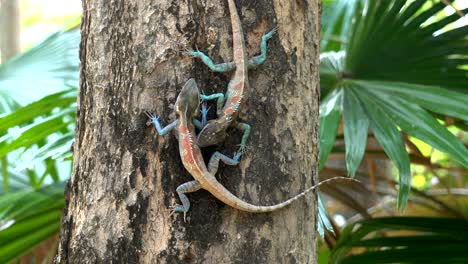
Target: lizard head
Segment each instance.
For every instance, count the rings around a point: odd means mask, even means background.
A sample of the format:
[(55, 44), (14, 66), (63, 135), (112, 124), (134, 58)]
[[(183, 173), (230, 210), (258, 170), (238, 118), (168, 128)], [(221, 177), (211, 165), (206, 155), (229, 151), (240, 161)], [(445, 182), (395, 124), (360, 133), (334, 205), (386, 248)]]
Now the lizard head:
[(175, 105), (175, 110), (178, 116), (182, 116), (186, 115), (187, 118), (197, 116), (199, 112), (200, 96), (199, 90), (196, 83), (194, 79), (189, 79), (185, 84), (182, 89), (177, 98)]
[(197, 143), (200, 147), (204, 147), (212, 145), (223, 142), (225, 140), (226, 136), (226, 130), (225, 123), (221, 121), (219, 120), (221, 119), (215, 119), (208, 121), (208, 122), (200, 132), (197, 139)]

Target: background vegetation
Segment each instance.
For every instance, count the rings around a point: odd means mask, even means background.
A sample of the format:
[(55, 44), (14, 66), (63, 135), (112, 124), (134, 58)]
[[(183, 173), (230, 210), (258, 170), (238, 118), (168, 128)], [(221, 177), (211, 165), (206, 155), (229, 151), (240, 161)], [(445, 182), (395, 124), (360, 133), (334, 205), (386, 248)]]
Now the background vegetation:
[[(319, 205), (319, 232), (323, 235), (320, 263), (468, 263), (468, 254), (462, 251), (468, 247), (468, 239), (463, 231), (467, 226), (466, 186), (468, 159), (466, 126), (468, 121), (468, 47), (467, 4), (463, 1), (413, 0), (372, 1), (360, 0), (324, 1), (320, 67), (322, 96), (321, 103), (320, 159), (321, 179), (346, 175), (358, 178), (362, 185), (324, 187)], [(78, 32), (79, 5), (72, 1), (60, 7), (61, 2), (49, 0), (47, 8), (34, 1), (21, 1), (23, 53), (0, 65), (0, 263), (7, 263), (23, 255), (23, 260), (48, 261), (54, 253), (61, 214), (64, 203), (63, 190), (71, 170), (71, 149), (73, 140), (78, 79)], [(45, 35), (49, 35), (44, 41), (36, 42)]]

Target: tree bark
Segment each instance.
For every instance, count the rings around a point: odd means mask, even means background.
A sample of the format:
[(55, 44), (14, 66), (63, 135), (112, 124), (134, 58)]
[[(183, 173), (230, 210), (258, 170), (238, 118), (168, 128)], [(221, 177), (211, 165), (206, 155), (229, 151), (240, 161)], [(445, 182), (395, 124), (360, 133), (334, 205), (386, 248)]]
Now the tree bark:
[[(192, 204), (185, 223), (181, 214), (170, 215), (170, 206), (179, 201), (175, 193), (177, 186), (192, 179), (182, 165), (178, 152), (177, 139), (171, 134), (160, 138), (153, 128), (146, 126), (147, 117), (142, 113), (146, 110), (156, 112), (165, 125), (174, 119), (173, 106), (179, 91), (187, 79), (194, 77), (204, 93), (225, 92), (231, 74), (213, 73), (199, 61), (184, 55), (184, 48), (198, 48), (219, 62), (232, 60), (231, 25), (226, 1), (212, 0), (184, 1), (143, 0), (139, 1), (84, 1), (81, 48), (81, 80), (78, 102), (76, 141), (74, 145), (74, 170), (66, 191), (67, 204), (64, 214), (57, 263), (316, 263), (316, 202), (313, 194), (280, 211), (264, 214), (245, 213), (222, 204), (206, 191), (199, 191), (189, 195)], [(254, 204), (266, 205), (284, 201), (317, 181), (319, 79), (319, 1), (244, 0), (236, 2), (242, 20), (249, 56), (258, 53), (261, 35), (278, 25), (278, 34), (269, 41), (268, 61), (250, 73), (250, 91), (247, 104), (241, 119), (252, 126), (247, 152), (238, 167), (222, 166), (217, 176), (221, 183), (239, 197)], [(231, 155), (237, 148), (241, 134), (232, 129), (227, 140), (222, 146), (207, 148), (204, 152), (207, 156), (215, 150)]]
[(20, 51), (20, 32), (19, 11), (18, 0), (0, 0), (0, 54), (1, 52), (0, 62), (3, 63), (15, 55)]

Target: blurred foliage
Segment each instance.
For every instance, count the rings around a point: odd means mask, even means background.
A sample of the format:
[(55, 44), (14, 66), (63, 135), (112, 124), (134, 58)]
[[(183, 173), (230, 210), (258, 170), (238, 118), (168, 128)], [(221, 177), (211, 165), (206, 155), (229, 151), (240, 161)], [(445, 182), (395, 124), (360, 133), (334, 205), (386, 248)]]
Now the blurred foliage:
[(42, 40), (46, 36), (55, 32), (64, 30), (68, 30), (70, 26), (78, 25), (81, 15), (81, 1), (77, 0), (69, 0), (65, 1), (59, 0), (43, 0), (39, 1), (33, 0), (19, 0), (21, 15), (21, 38), (22, 50), (26, 50), (32, 47)]
[[(78, 57), (79, 33), (74, 24), (69, 31), (61, 31), (54, 33), (38, 44), (21, 54), (0, 65), (0, 169), (1, 173), (0, 184), (0, 263), (7, 263), (21, 256), (58, 233), (64, 201), (63, 193), (64, 181), (69, 177), (71, 169), (71, 154), (70, 149), (74, 136), (74, 129), (76, 106), (76, 89), (78, 85), (79, 62)], [(34, 254), (28, 260), (36, 261)]]
[[(468, 92), (468, 61), (467, 36), (468, 30), (466, 13), (468, 5), (462, 1), (398, 0), (388, 1), (346, 0), (324, 1), (320, 73), (322, 98), (321, 106), (320, 155), (321, 179), (349, 174), (356, 177), (364, 184), (359, 187), (326, 186), (321, 189), (326, 198), (332, 197), (339, 202), (327, 207), (334, 213), (353, 216), (347, 220), (351, 224), (342, 233), (337, 230), (335, 220), (330, 221), (336, 233), (326, 232), (323, 245), (320, 252), (320, 263), (327, 263), (328, 255), (332, 253), (333, 263), (464, 263), (467, 259), (457, 257), (464, 254), (459, 250), (431, 250), (435, 246), (446, 242), (451, 245), (459, 242), (452, 236), (438, 240), (440, 234), (434, 228), (433, 247), (426, 244), (418, 245), (420, 238), (412, 235), (419, 230), (412, 218), (400, 218), (401, 227), (411, 231), (406, 237), (396, 239), (394, 247), (385, 240), (391, 223), (371, 217), (395, 215), (392, 205), (396, 195), (399, 209), (407, 206), (406, 215), (423, 215), (432, 217), (447, 217), (466, 218), (468, 211), (466, 180), (468, 176), (468, 160), (466, 127), (468, 120)], [(441, 218), (439, 223), (454, 225), (440, 227), (455, 229), (466, 222), (445, 218)], [(372, 231), (378, 231), (373, 235), (382, 236), (371, 244), (362, 241)], [(395, 170), (387, 165), (387, 159), (393, 162)], [(353, 224), (359, 218), (369, 219)], [(452, 254), (453, 258), (445, 257), (444, 253)], [(400, 176), (394, 180), (394, 171)], [(361, 224), (366, 228), (356, 229)], [(427, 217), (427, 221), (437, 221)]]
[(16, 258), (22, 255), (38, 244), (48, 239), (59, 231), (61, 214), (64, 205), (63, 192), (64, 187), (63, 183), (58, 183), (47, 186), (36, 191), (20, 191), (7, 194), (0, 196), (0, 208), (1, 222), (4, 226), (0, 225), (0, 263), (7, 263)]
[[(330, 263), (334, 264), (391, 263), (428, 264), (453, 263), (468, 263), (468, 254), (465, 252), (468, 247), (468, 221), (464, 219), (436, 218), (420, 217), (389, 217), (387, 218), (378, 218), (362, 220), (348, 226), (344, 229), (340, 240), (334, 249), (331, 255)], [(363, 253), (345, 256), (350, 250), (358, 250)], [(373, 250), (376, 248), (385, 248), (385, 250)]]

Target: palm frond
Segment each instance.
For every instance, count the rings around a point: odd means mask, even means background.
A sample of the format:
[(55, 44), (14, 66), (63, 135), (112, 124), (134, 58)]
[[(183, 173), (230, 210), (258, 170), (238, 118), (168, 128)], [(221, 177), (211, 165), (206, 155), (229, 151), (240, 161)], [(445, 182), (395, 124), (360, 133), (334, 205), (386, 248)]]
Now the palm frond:
[(31, 191), (11, 192), (0, 196), (0, 263), (7, 263), (19, 257), (41, 242), (58, 233), (60, 224), (60, 219), (64, 203), (63, 191), (65, 182), (61, 182), (42, 188), (37, 191)]
[(41, 98), (45, 95), (58, 92), (68, 88), (77, 87), (78, 83), (78, 73), (79, 61), (78, 57), (79, 35), (79, 30), (70, 30), (72, 31), (58, 32), (53, 34), (36, 46), (25, 52), (0, 65), (0, 115), (10, 112), (22, 105), (32, 102)]
[(322, 30), (320, 46), (322, 52), (327, 51), (337, 51), (345, 49), (351, 28), (351, 24), (350, 22), (355, 15), (357, 11), (361, 9), (364, 2), (364, 0), (335, 0), (333, 1), (323, 1), (322, 24)]
[[(413, 264), (440, 263), (468, 263), (468, 257), (466, 250), (468, 243), (468, 221), (462, 219), (444, 218), (410, 217), (390, 217), (382, 218), (366, 219), (350, 225), (344, 229), (341, 237), (331, 255), (331, 259), (330, 263), (351, 264), (364, 263), (409, 263)], [(358, 254), (348, 255), (349, 251), (355, 248), (363, 248), (367, 251)], [(401, 234), (405, 232), (408, 234)]]
[[(462, 142), (451, 133), (437, 119), (438, 115), (450, 116), (463, 121), (468, 121), (468, 95), (465, 91), (468, 86), (468, 70), (464, 65), (468, 65), (466, 38), (468, 26), (456, 28), (450, 26), (460, 18), (458, 14), (444, 15), (445, 4), (426, 0), (409, 1), (405, 0), (393, 1), (364, 1), (365, 6), (356, 13), (346, 49), (340, 52), (322, 53), (320, 70), (323, 99), (320, 113), (321, 119), (320, 163), (322, 168), (332, 148), (336, 138), (336, 130), (342, 111), (344, 124), (344, 137), (346, 145), (346, 163), (350, 176), (354, 175), (363, 157), (368, 127), (388, 156), (397, 167), (400, 175), (399, 207), (404, 208), (408, 197), (410, 184), (410, 162), (400, 131), (408, 134), (423, 141), (437, 149), (450, 155), (463, 166), (468, 167), (468, 151)], [(330, 99), (340, 96), (340, 101)], [(335, 102), (331, 109), (329, 102)]]

